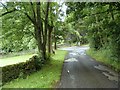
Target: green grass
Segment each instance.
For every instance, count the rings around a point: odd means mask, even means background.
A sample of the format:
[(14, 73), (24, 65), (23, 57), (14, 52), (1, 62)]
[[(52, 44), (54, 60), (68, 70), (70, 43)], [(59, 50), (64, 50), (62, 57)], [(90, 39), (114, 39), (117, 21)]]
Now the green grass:
[(54, 88), (55, 84), (60, 80), (61, 70), (62, 72), (62, 67), (64, 59), (65, 56), (67, 52), (66, 51), (58, 50), (57, 50), (55, 55), (53, 57), (52, 55), (52, 60), (45, 65), (43, 67), (40, 71), (34, 73), (27, 77), (27, 79), (21, 79), (21, 78), (14, 80), (9, 83), (8, 83), (2, 87), (5, 88)]
[(36, 54), (25, 54), (27, 55), (16, 56), (10, 57), (6, 57), (5, 59), (5, 57), (0, 59), (0, 67), (7, 65), (9, 65), (21, 62), (25, 62), (25, 61), (30, 59), (28, 58), (30, 58)]
[(95, 60), (103, 63), (108, 66), (109, 66), (113, 69), (118, 72), (120, 71), (120, 63), (116, 62), (117, 61), (110, 59), (112, 58), (108, 56), (110, 56), (109, 53), (110, 55), (109, 51), (105, 50), (93, 51), (95, 50), (89, 49), (87, 52), (87, 54), (94, 58)]

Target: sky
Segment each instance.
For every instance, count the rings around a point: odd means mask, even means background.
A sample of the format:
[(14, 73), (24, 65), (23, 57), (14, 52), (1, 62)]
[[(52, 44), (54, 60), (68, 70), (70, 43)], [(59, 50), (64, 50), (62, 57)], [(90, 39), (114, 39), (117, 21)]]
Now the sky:
[[(61, 9), (64, 13), (64, 14), (61, 18), (63, 22), (65, 20), (67, 7), (65, 4), (66, 3), (64, 3), (61, 8)], [(63, 2), (58, 3), (61, 5)]]

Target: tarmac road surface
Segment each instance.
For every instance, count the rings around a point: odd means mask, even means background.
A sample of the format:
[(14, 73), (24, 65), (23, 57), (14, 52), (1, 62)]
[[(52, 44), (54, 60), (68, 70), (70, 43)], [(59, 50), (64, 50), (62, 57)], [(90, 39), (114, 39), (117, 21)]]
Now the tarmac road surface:
[(98, 62), (93, 59), (89, 56), (85, 54), (85, 51), (90, 48), (88, 46), (84, 46), (78, 47), (74, 46), (74, 47), (61, 48), (62, 50), (66, 50), (70, 52), (68, 54), (66, 57), (64, 62), (63, 69), (60, 82), (57, 88), (118, 88), (118, 74), (109, 68)]

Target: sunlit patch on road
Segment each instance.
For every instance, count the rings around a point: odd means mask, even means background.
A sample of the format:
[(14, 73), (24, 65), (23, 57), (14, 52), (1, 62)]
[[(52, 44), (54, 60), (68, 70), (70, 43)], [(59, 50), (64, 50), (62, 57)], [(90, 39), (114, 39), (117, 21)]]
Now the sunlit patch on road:
[(70, 59), (65, 60), (65, 62), (78, 62), (78, 60), (74, 58), (70, 58)]
[(108, 77), (109, 80), (113, 80), (118, 82), (118, 76), (116, 75), (115, 77), (114, 75), (109, 73), (103, 72), (104, 75)]
[(96, 69), (104, 71), (106, 68), (104, 66), (100, 65), (96, 66), (94, 66), (95, 69), (96, 67)]
[[(69, 53), (69, 55), (76, 56), (77, 55), (79, 56), (79, 55), (86, 55), (85, 51), (89, 49), (89, 46), (86, 46), (86, 47), (83, 46), (83, 47), (77, 47), (77, 46), (74, 46), (74, 47), (66, 47), (66, 48), (60, 48), (60, 50), (67, 50), (67, 51), (73, 51)], [(74, 52), (73, 52), (74, 51)]]
[(75, 56), (79, 54), (72, 52), (68, 54)]
[(81, 52), (80, 55), (86, 55), (85, 52)]
[(106, 67), (101, 65), (97, 65), (99, 66), (95, 66), (93, 67), (104, 72), (101, 73), (106, 76), (108, 76), (106, 77), (110, 80), (113, 80), (118, 82), (118, 74), (114, 72), (113, 72)]

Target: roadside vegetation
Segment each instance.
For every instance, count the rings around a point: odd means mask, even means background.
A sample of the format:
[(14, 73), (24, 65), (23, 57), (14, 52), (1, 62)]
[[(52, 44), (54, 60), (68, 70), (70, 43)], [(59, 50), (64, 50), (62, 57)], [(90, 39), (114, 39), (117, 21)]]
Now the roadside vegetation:
[(93, 51), (95, 50), (89, 49), (90, 50), (86, 51), (86, 53), (96, 60), (97, 61), (98, 61), (104, 64), (109, 67), (110, 67), (117, 72), (120, 72), (120, 63), (116, 61), (115, 61), (111, 58), (110, 57), (109, 53), (110, 55), (109, 51), (105, 50)]
[(14, 64), (21, 62), (25, 62), (25, 61), (30, 59), (28, 58), (30, 58), (35, 55), (37, 54), (26, 54), (24, 55), (19, 56), (5, 57), (0, 59), (1, 64), (0, 62), (0, 68), (2, 66)]
[[(89, 56), (90, 55), (97, 60), (98, 60), (104, 63), (113, 67), (116, 71), (120, 71), (120, 2), (114, 2), (108, 3), (106, 2), (102, 3), (104, 2), (91, 3), (93, 2), (87, 3), (83, 3), (85, 2), (79, 3), (77, 3), (69, 2), (65, 4), (68, 6), (67, 12), (68, 16), (67, 21), (75, 30), (79, 31), (82, 36), (80, 39), (84, 39), (81, 41), (85, 41), (87, 39), (89, 43), (90, 49), (88, 52)], [(82, 38), (83, 37), (85, 38)]]
[[(25, 87), (29, 88), (40, 87), (52, 87), (52, 85), (56, 83), (59, 79), (60, 74), (64, 56), (67, 53), (64, 51), (56, 51), (58, 47), (75, 45), (79, 46), (89, 43), (90, 49), (87, 53), (90, 55), (97, 60), (98, 60), (115, 68), (116, 71), (119, 71), (120, 59), (120, 2), (73, 2), (67, 2), (63, 3), (53, 2), (41, 2), (38, 0), (38, 2), (0, 2), (0, 19), (2, 19), (2, 26), (0, 38), (1, 43), (0, 44), (0, 57), (2, 62), (6, 63), (17, 62), (26, 60), (30, 56), (23, 56), (26, 54), (20, 54), (20, 52), (24, 52), (29, 51), (32, 55), (32, 51), (38, 54), (40, 58), (40, 64), (46, 65), (40, 70), (31, 75), (26, 79), (19, 79), (12, 81), (3, 87), (19, 87), (23, 88)], [(63, 6), (67, 8), (63, 12)], [(18, 54), (18, 52), (20, 56), (14, 56)], [(45, 62), (49, 61), (49, 63)]]
[(64, 59), (64, 58), (67, 53), (66, 51), (58, 50), (57, 50), (55, 55), (52, 55), (52, 56), (51, 60), (44, 65), (41, 70), (34, 73), (29, 76), (28, 75), (26, 79), (19, 78), (12, 81), (4, 85), (3, 88), (54, 88), (60, 79), (62, 68), (63, 63)]

